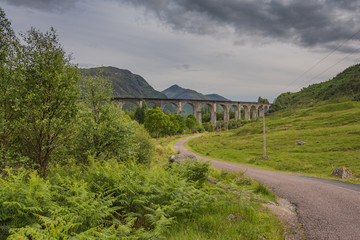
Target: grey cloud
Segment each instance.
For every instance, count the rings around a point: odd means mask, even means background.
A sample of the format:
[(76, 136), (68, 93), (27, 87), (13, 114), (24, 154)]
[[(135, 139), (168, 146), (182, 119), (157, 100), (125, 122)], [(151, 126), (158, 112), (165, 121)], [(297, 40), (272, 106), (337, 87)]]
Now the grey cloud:
[(0, 0), (5, 2), (10, 5), (17, 6), (22, 6), (29, 7), (35, 9), (53, 11), (62, 11), (74, 7), (77, 2), (78, 2), (83, 0)]
[(292, 42), (298, 45), (307, 47), (316, 46), (322, 46), (324, 47), (336, 44), (347, 39), (360, 30), (360, 1), (356, 0), (323, 0), (311, 1), (289, 0), (224, 0), (220, 1), (216, 0), (117, 0), (117, 1), (139, 7), (143, 7), (147, 13), (151, 13), (168, 25), (173, 29), (196, 34), (216, 35), (217, 36), (221, 35), (223, 30), (229, 27), (233, 29), (240, 40), (235, 41), (242, 42), (241, 38), (257, 39), (258, 40), (264, 38), (266, 43), (267, 40), (276, 41)]

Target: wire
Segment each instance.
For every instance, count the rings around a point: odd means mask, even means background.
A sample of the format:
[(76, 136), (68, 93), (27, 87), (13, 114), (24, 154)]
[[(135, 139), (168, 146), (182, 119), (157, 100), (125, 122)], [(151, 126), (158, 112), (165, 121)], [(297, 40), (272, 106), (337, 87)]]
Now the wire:
[[(284, 88), (280, 91), (274, 96), (270, 99), (274, 99), (282, 93), (287, 89), (301, 78), (307, 73), (311, 71), (313, 69), (330, 56), (337, 50), (341, 47), (347, 42), (354, 38), (356, 35), (360, 33), (360, 30), (359, 30), (350, 37), (339, 44), (336, 48), (329, 52), (326, 56), (321, 59), (308, 69), (301, 74), (293, 81), (286, 87)], [(310, 81), (313, 80), (312, 78)], [(327, 71), (329, 69), (328, 67)], [(322, 71), (321, 75), (323, 73)], [(343, 61), (342, 59), (341, 61)]]

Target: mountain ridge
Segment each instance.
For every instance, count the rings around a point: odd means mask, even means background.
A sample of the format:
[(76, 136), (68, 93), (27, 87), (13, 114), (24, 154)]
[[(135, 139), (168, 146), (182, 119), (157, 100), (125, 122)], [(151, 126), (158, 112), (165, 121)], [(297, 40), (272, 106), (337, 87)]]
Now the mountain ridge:
[(196, 91), (192, 89), (187, 89), (183, 88), (176, 84), (175, 84), (162, 91), (160, 91), (168, 97), (168, 98), (181, 99), (185, 99), (204, 100), (211, 100), (230, 101), (224, 97), (223, 97), (218, 94), (209, 94), (205, 95)]

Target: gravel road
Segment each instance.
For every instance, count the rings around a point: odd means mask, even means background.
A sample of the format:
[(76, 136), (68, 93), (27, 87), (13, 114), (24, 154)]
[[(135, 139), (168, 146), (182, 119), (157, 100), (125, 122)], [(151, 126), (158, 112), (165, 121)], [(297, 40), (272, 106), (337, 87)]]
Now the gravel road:
[(200, 135), (179, 141), (174, 144), (174, 148), (184, 154), (189, 154), (194, 155), (197, 159), (211, 162), (212, 166), (230, 171), (247, 170), (247, 175), (264, 184), (274, 191), (277, 195), (288, 200), (296, 206), (299, 219), (303, 226), (305, 231), (306, 239), (313, 240), (331, 240), (335, 239), (344, 240), (360, 240), (360, 185), (346, 183), (335, 180), (320, 179), (293, 174), (264, 170), (239, 164), (219, 161), (203, 157), (192, 152), (185, 147), (183, 143)]

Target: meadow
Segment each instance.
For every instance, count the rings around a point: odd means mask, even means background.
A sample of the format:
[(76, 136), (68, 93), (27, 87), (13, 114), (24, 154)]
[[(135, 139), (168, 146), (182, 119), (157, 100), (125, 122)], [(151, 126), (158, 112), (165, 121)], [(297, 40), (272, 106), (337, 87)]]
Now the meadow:
[[(239, 163), (273, 170), (290, 172), (329, 178), (333, 170), (343, 166), (349, 168), (356, 175), (360, 175), (360, 103), (353, 101), (308, 108), (278, 111), (266, 115), (266, 136), (267, 158), (263, 158), (263, 124), (262, 119), (249, 123), (236, 130), (207, 134), (202, 138), (194, 139), (187, 144), (194, 151), (204, 156), (220, 160)], [(360, 183), (360, 179), (352, 179), (351, 182)], [(305, 145), (298, 145), (298, 141), (305, 142)]]

